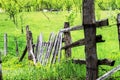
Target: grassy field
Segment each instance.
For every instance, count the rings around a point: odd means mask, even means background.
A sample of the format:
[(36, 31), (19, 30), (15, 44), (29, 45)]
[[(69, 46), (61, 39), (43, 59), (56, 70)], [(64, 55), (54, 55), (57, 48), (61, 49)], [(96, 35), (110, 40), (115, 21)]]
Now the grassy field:
[[(47, 66), (42, 66), (38, 63), (36, 67), (35, 65), (34, 67), (33, 62), (27, 60), (27, 54), (26, 56), (22, 63), (18, 61), (23, 50), (24, 50), (26, 42), (26, 36), (25, 29), (26, 25), (29, 25), (30, 26), (30, 30), (32, 31), (34, 39), (34, 43), (35, 43), (37, 39), (36, 39), (39, 34), (42, 33), (43, 33), (45, 41), (46, 40), (48, 40), (49, 36), (50, 33), (53, 32), (58, 33), (60, 29), (62, 29), (64, 25), (64, 22), (68, 21), (68, 17), (72, 14), (71, 13), (65, 12), (57, 12), (59, 13), (53, 12), (48, 12), (44, 13), (40, 12), (31, 12), (27, 13), (25, 12), (17, 15), (18, 17), (18, 26), (15, 26), (13, 22), (10, 20), (8, 15), (4, 13), (0, 13), (0, 39), (3, 40), (3, 36), (5, 32), (6, 33), (11, 37), (8, 37), (9, 42), (8, 45), (10, 48), (7, 56), (2, 56), (3, 64), (2, 62), (3, 78), (5, 80), (51, 80), (84, 80), (85, 78), (85, 65), (74, 64), (70, 62), (66, 63), (64, 59), (60, 62), (62, 63), (57, 63), (51, 67)], [(120, 56), (119, 47), (117, 30), (117, 26), (115, 25), (113, 26), (105, 26), (107, 27), (97, 29), (97, 34), (101, 34), (106, 42), (104, 43), (98, 43), (97, 46), (97, 50), (98, 58), (101, 59), (107, 58), (112, 60), (116, 60), (115, 66), (111, 67), (103, 65), (104, 66), (99, 66), (99, 76), (100, 76), (116, 66), (119, 65), (120, 61)], [(109, 24), (111, 25), (115, 23), (116, 23), (117, 12), (118, 13), (120, 12), (118, 11), (109, 11), (111, 12), (105, 11), (97, 11), (96, 14), (96, 19), (98, 20), (106, 18), (109, 18)], [(84, 46), (80, 46), (72, 49), (72, 58), (74, 58), (85, 59)], [(75, 31), (71, 33), (72, 35), (72, 40), (73, 42), (79, 39), (85, 38), (84, 37), (83, 30), (79, 31)], [(82, 19), (81, 14), (78, 14), (72, 17), (73, 21), (71, 22), (73, 22), (71, 26), (78, 25), (82, 24)], [(19, 42), (18, 41), (20, 53), (19, 56), (16, 56), (15, 50), (15, 46), (12, 41), (14, 40), (14, 37), (17, 37)], [(118, 71), (117, 73), (112, 76), (111, 77), (118, 80), (120, 72)], [(24, 34), (21, 34), (21, 26), (25, 26), (23, 27), (24, 31)], [(3, 43), (1, 41), (0, 43), (0, 47), (3, 47)], [(22, 15), (22, 23), (20, 18)], [(64, 51), (62, 52), (63, 56), (64, 56)], [(4, 48), (1, 48), (1, 52), (3, 49)]]

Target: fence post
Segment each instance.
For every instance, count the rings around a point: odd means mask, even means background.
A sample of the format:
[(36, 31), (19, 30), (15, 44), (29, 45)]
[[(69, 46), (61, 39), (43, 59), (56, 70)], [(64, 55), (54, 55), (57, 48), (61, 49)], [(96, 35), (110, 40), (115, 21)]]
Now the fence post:
[(31, 49), (33, 51), (32, 47), (33, 49), (32, 42), (33, 44), (32, 39), (32, 34), (30, 30), (29, 32), (29, 26), (26, 26), (26, 31), (27, 41), (27, 45), (28, 55), (28, 59), (31, 60), (33, 59), (31, 52)]
[[(71, 35), (69, 30), (68, 32), (64, 32), (64, 36), (65, 46), (71, 44), (72, 40), (71, 42)], [(66, 57), (71, 57), (71, 48), (67, 48), (66, 47), (65, 52)], [(64, 24), (64, 28), (70, 28), (70, 26), (69, 22), (65, 22)]]
[(117, 16), (117, 22), (118, 34), (119, 46), (119, 51), (120, 49), (120, 12)]
[(0, 53), (0, 80), (2, 80), (2, 67), (1, 62), (2, 64), (1, 55), (1, 51)]
[(6, 57), (7, 53), (7, 33), (5, 33), (4, 36), (4, 54)]
[(97, 65), (98, 61), (97, 57), (96, 44), (96, 27), (95, 23), (96, 23), (95, 17), (94, 6), (94, 0), (83, 0), (83, 23), (84, 29), (85, 43), (85, 47), (86, 61), (86, 71), (87, 69), (86, 74), (86, 80), (96, 80), (98, 76), (98, 63)]
[(16, 36), (14, 39), (15, 40), (16, 50), (16, 54), (18, 57), (19, 54), (18, 43)]

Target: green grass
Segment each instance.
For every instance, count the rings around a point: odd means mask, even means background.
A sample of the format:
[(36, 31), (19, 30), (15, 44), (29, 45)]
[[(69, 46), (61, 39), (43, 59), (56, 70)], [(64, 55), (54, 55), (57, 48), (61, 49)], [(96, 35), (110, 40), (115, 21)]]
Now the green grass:
[[(50, 33), (53, 32), (57, 33), (61, 29), (64, 27), (64, 22), (67, 21), (68, 21), (66, 16), (69, 16), (70, 14), (71, 13), (63, 12), (56, 13), (54, 12), (48, 12), (44, 14), (40, 12), (31, 12), (27, 13), (25, 12), (17, 15), (18, 17), (18, 24), (17, 28), (11, 20), (10, 20), (8, 15), (4, 13), (0, 13), (0, 36), (3, 36), (5, 32), (6, 33), (11, 37), (8, 37), (9, 42), (8, 45), (10, 48), (9, 47), (9, 52), (7, 56), (2, 56), (3, 64), (2, 62), (3, 76), (4, 80), (22, 80), (20, 79), (29, 80), (47, 80), (45, 79), (52, 80), (84, 80), (85, 78), (85, 74), (86, 70), (85, 69), (85, 65), (72, 64), (71, 62), (66, 63), (64, 59), (63, 59), (61, 63), (58, 63), (52, 66), (53, 67), (45, 66), (41, 66), (38, 62), (37, 66), (34, 66), (32, 62), (27, 60), (27, 54), (25, 57), (23, 61), (22, 62), (18, 62), (19, 59), (21, 54), (25, 47), (26, 43), (26, 34), (25, 29), (26, 25), (29, 25), (31, 30), (33, 34), (34, 42), (35, 43), (37, 39), (37, 36), (41, 33), (43, 33), (45, 41), (46, 40), (48, 40), (49, 36)], [(118, 65), (119, 65), (120, 61), (119, 57), (120, 57), (119, 47), (118, 43), (117, 26), (107, 27), (107, 26), (104, 28), (97, 29), (97, 34), (101, 34), (106, 42), (104, 43), (98, 43), (97, 46), (97, 54), (99, 59), (103, 59), (106, 58), (114, 60), (116, 60), (115, 66), (113, 67), (111, 67), (103, 65), (99, 67), (99, 76), (100, 76), (107, 72), (102, 70), (102, 68), (108, 71)], [(111, 12), (105, 11), (98, 11), (96, 14), (97, 17), (95, 18), (98, 20), (103, 19), (108, 17), (110, 25), (116, 23), (115, 17), (117, 16), (118, 11)], [(72, 49), (72, 58), (86, 59), (85, 58), (84, 46), (80, 46)], [(79, 31), (75, 31), (71, 33), (72, 35), (72, 42), (76, 41), (76, 40), (84, 38), (84, 34), (83, 30)], [(14, 37), (17, 37), (18, 39), (18, 43), (20, 52), (19, 56), (15, 56), (15, 44), (13, 43), (14, 39)], [(78, 16), (82, 14), (77, 14), (72, 26), (74, 25), (78, 25), (82, 24), (82, 20), (81, 22), (82, 17)], [(24, 26), (24, 34), (21, 34), (21, 26), (22, 26)], [(117, 73), (112, 76), (112, 77), (116, 77), (119, 76), (120, 72), (118, 71)], [(23, 21), (22, 25), (21, 24), (20, 16), (22, 16)], [(0, 47), (3, 46), (3, 43), (0, 43)], [(3, 40), (3, 37), (0, 37), (1, 40)], [(64, 57), (64, 50), (62, 54)], [(119, 79), (118, 77), (117, 80)], [(109, 12), (109, 16), (108, 14)]]

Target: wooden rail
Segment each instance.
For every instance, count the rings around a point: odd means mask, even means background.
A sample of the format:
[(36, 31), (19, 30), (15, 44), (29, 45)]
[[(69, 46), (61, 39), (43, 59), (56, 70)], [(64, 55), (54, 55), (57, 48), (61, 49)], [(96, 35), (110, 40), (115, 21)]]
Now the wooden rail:
[[(83, 25), (76, 25), (78, 26), (66, 27), (67, 28), (63, 27), (65, 28), (60, 30), (62, 32), (66, 32), (79, 30), (83, 30), (83, 28), (84, 30)], [(108, 19), (104, 19), (100, 21), (96, 21), (95, 25), (96, 25), (97, 28), (102, 28), (100, 27), (107, 26), (109, 24)]]
[[(85, 39), (81, 39), (79, 40), (74, 42), (70, 44), (63, 47), (61, 48), (64, 49), (71, 48), (80, 46), (85, 45)], [(105, 40), (102, 40), (102, 35), (97, 35), (96, 37), (96, 41), (97, 43), (101, 42), (105, 42)]]
[(106, 73), (102, 76), (95, 80), (104, 80), (119, 70), (120, 70), (120, 65), (116, 67)]

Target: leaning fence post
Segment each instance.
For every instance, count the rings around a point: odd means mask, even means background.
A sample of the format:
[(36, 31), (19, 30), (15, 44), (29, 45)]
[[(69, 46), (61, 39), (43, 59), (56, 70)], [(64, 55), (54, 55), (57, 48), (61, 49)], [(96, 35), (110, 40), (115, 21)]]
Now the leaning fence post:
[(18, 44), (17, 38), (15, 36), (14, 41), (15, 39), (16, 51), (16, 55), (18, 56), (19, 55)]
[(31, 36), (29, 36), (33, 34), (31, 32), (30, 34), (29, 27), (30, 26), (26, 26), (26, 33), (27, 41), (27, 45), (28, 55), (28, 59), (31, 60), (32, 60), (32, 56), (30, 52), (31, 48)]
[(1, 62), (2, 64), (1, 55), (1, 51), (0, 53), (0, 80), (2, 80), (2, 67)]
[(27, 35), (26, 33), (27, 39), (27, 46), (28, 54), (28, 58), (29, 60), (33, 60), (34, 62), (35, 65), (36, 63), (36, 61), (35, 56), (33, 50), (34, 52), (33, 46), (33, 42), (32, 33), (33, 32), (29, 31), (29, 26), (26, 27), (26, 31)]
[(4, 37), (4, 55), (7, 55), (7, 34), (5, 32)]
[[(65, 46), (71, 44), (71, 36), (70, 32), (64, 32), (64, 36)], [(67, 48), (66, 47), (65, 52), (66, 57), (71, 57), (71, 48)], [(64, 24), (64, 28), (69, 28), (70, 27), (69, 22), (65, 22)]]

